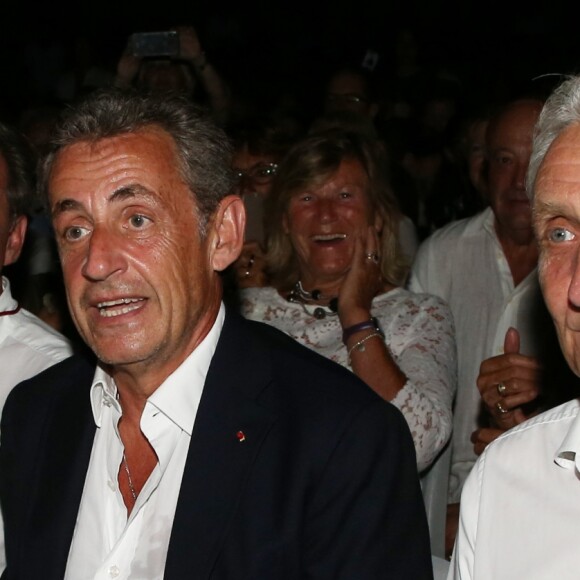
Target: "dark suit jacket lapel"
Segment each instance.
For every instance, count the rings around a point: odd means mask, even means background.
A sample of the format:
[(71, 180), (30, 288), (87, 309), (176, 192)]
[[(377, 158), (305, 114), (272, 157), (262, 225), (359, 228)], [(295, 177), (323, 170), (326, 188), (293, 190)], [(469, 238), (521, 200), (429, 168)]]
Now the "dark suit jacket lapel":
[(258, 405), (254, 400), (270, 381), (270, 367), (262, 349), (253, 344), (254, 337), (242, 329), (247, 322), (228, 314), (208, 374), (194, 427), (172, 531), (164, 580), (180, 580), (184, 578), (208, 578), (227, 531), (228, 522), (233, 514), (247, 474), (262, 440), (275, 421), (277, 416)]
[(40, 443), (38, 456), (39, 484), (32, 504), (27, 528), (29, 553), (21, 555), (24, 578), (63, 579), (90, 457), (95, 430), (95, 426), (90, 405), (89, 390), (95, 366), (87, 366), (81, 375), (71, 376), (69, 387), (62, 391), (63, 396), (55, 400), (55, 408), (45, 432), (50, 434)]

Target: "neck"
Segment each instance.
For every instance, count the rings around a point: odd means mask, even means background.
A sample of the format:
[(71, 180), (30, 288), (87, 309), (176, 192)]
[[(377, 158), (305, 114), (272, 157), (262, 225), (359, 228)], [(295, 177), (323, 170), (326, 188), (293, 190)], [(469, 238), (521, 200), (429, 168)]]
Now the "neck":
[(513, 281), (515, 286), (519, 285), (536, 267), (538, 259), (538, 250), (536, 241), (531, 230), (525, 230), (517, 231), (515, 235), (507, 236), (502, 234), (496, 226), (496, 232), (511, 272)]

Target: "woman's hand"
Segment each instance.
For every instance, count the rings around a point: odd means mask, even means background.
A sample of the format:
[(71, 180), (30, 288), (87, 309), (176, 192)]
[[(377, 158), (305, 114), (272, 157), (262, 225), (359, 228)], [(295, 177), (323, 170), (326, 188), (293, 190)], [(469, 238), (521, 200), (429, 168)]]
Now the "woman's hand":
[(134, 83), (141, 65), (142, 59), (132, 54), (130, 44), (127, 45), (122, 55), (117, 64), (117, 69), (115, 81), (115, 86), (122, 88), (128, 88)]
[(249, 241), (244, 244), (241, 254), (234, 264), (235, 277), (239, 288), (258, 287), (263, 287), (268, 285), (268, 278), (265, 271), (266, 261), (264, 253), (260, 245), (257, 241)]
[(380, 290), (382, 286), (380, 266), (380, 257), (378, 252), (379, 244), (378, 234), (374, 227), (368, 226), (366, 237), (362, 236), (356, 240), (351, 267), (340, 288), (338, 304), (338, 312), (342, 327), (345, 328), (364, 321), (370, 319), (371, 304), (373, 299)]

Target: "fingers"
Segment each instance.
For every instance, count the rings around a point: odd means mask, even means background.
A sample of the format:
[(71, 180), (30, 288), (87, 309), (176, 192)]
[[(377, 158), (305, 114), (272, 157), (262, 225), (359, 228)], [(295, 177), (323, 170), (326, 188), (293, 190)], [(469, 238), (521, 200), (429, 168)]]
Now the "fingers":
[[(484, 403), (489, 413), (494, 419), (498, 426), (505, 428), (511, 428), (523, 420), (524, 415), (521, 409), (522, 406), (535, 400), (540, 393), (540, 385), (542, 370), (541, 366), (535, 358), (513, 353), (509, 353), (488, 359), (482, 363), (477, 381), (477, 385)], [(511, 336), (506, 335), (506, 347), (515, 348), (519, 338), (508, 332)]]
[(518, 354), (520, 350), (520, 338), (519, 333), (516, 328), (510, 327), (506, 333), (504, 344), (504, 353), (509, 354)]
[(474, 445), (474, 451), (476, 455), (480, 455), (487, 446), (490, 443), (506, 431), (504, 429), (490, 428), (483, 428), (477, 430), (472, 433), (471, 437), (471, 441)]
[(367, 316), (370, 311), (372, 301), (380, 286), (380, 273), (378, 253), (378, 241), (375, 232), (372, 236), (370, 227), (355, 239), (352, 261), (349, 271), (342, 284), (339, 293), (339, 316), (342, 323), (348, 326), (351, 319), (356, 318), (355, 322), (359, 322)]

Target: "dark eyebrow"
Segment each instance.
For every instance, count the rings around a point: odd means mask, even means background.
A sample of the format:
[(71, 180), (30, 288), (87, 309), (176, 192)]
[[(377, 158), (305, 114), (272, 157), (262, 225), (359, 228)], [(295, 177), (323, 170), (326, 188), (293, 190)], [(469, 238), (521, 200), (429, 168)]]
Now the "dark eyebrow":
[(123, 201), (130, 198), (143, 197), (152, 200), (156, 200), (158, 197), (152, 193), (149, 189), (138, 184), (130, 184), (119, 189), (114, 192), (109, 198), (109, 202)]
[[(122, 201), (127, 199), (140, 197), (152, 200), (156, 200), (157, 198), (150, 190), (138, 184), (133, 184), (124, 186), (113, 192), (108, 199), (109, 202), (115, 202)], [(84, 205), (80, 202), (74, 199), (67, 198), (56, 203), (52, 210), (52, 217), (54, 218), (59, 215), (68, 211), (81, 211), (84, 209)]]

